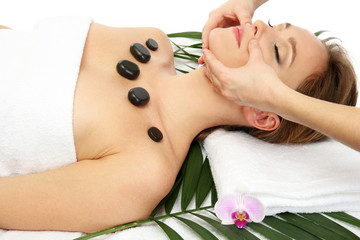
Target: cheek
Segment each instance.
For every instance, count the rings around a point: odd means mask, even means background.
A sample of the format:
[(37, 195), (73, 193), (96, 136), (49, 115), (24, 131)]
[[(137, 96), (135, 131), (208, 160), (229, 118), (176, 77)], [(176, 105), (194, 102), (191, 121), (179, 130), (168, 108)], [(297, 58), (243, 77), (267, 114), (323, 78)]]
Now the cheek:
[(239, 67), (245, 65), (248, 59), (248, 55), (247, 51), (243, 51), (238, 48), (231, 29), (216, 28), (210, 32), (209, 41), (209, 48), (216, 57), (220, 61), (227, 67)]

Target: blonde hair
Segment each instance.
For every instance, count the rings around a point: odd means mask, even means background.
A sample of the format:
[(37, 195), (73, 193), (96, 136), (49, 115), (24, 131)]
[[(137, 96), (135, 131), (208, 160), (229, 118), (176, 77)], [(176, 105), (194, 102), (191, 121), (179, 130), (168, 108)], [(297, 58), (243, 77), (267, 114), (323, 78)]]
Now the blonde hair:
[[(296, 91), (312, 97), (339, 104), (354, 106), (356, 105), (358, 93), (356, 75), (347, 53), (340, 45), (333, 43), (326, 43), (324, 40), (323, 43), (326, 47), (329, 56), (326, 70), (322, 72), (312, 74), (303, 81), (296, 90)], [(298, 143), (315, 142), (326, 138), (324, 135), (312, 129), (296, 123), (280, 118), (280, 124), (278, 128), (272, 131), (266, 131), (254, 128), (234, 127), (222, 127), (229, 130), (243, 130), (255, 137), (268, 142), (281, 144), (292, 143)], [(206, 130), (199, 135), (199, 138), (202, 139), (213, 131), (214, 129)]]

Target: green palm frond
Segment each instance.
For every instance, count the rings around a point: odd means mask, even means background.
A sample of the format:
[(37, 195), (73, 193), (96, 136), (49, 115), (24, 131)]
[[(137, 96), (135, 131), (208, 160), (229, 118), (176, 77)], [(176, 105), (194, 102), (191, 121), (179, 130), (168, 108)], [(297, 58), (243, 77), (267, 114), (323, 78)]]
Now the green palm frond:
[[(81, 240), (90, 239), (102, 235), (142, 225), (151, 222), (158, 225), (171, 240), (185, 239), (177, 232), (162, 220), (170, 218), (175, 219), (185, 225), (201, 238), (206, 240), (219, 238), (216, 236), (222, 236), (222, 239), (233, 239), (256, 240), (265, 238), (272, 240), (284, 240), (297, 239), (316, 240), (323, 239), (360, 240), (360, 237), (353, 233), (336, 222), (335, 220), (349, 224), (360, 228), (360, 220), (352, 216), (345, 213), (303, 214), (285, 213), (274, 216), (266, 216), (262, 223), (248, 223), (244, 229), (239, 229), (234, 225), (222, 225), (216, 217), (213, 208), (217, 200), (217, 194), (208, 159), (203, 157), (199, 142), (194, 142), (191, 146), (189, 152), (179, 173), (173, 187), (166, 197), (160, 202), (148, 219), (118, 226), (101, 231), (78, 238), (76, 240)], [(183, 61), (183, 65), (190, 70), (186, 70), (177, 68), (179, 72), (186, 73), (190, 71), (194, 68), (189, 62), (196, 65), (199, 55), (192, 52), (194, 50), (201, 50), (201, 43), (192, 43), (188, 45), (179, 45), (172, 41), (174, 48), (174, 57)], [(168, 38), (189, 38), (196, 41), (201, 40), (201, 33), (197, 32), (186, 32), (182, 33), (168, 34)], [(201, 221), (201, 225), (196, 221), (191, 216)], [(204, 201), (208, 197), (211, 201)], [(177, 203), (176, 199), (182, 199)], [(179, 212), (173, 209), (181, 209)], [(317, 36), (324, 32), (320, 31)]]
[[(170, 40), (174, 48), (174, 58), (179, 60), (178, 65), (182, 65), (182, 68), (177, 67), (176, 70), (181, 73), (188, 73), (193, 70), (198, 66), (198, 60), (201, 56), (202, 45), (201, 41), (202, 33), (200, 32), (182, 32), (180, 33), (174, 33), (166, 35), (172, 40)], [(187, 39), (190, 43), (186, 45), (182, 44), (177, 44), (176, 41), (177, 38), (183, 39)]]
[(321, 30), (316, 32), (313, 34), (317, 37), (318, 37), (322, 34), (329, 31), (325, 30)]
[[(326, 43), (333, 40), (337, 40), (341, 42), (342, 42), (342, 40), (336, 37), (327, 37), (329, 38), (321, 39), (321, 40)], [(319, 38), (321, 37), (319, 36), (325, 33), (330, 31), (325, 30), (321, 30), (314, 33), (314, 35)]]
[(174, 38), (178, 37), (183, 38), (194, 39), (201, 40), (202, 38), (202, 34), (201, 32), (193, 31), (189, 31), (187, 32), (173, 33), (166, 35), (170, 38)]

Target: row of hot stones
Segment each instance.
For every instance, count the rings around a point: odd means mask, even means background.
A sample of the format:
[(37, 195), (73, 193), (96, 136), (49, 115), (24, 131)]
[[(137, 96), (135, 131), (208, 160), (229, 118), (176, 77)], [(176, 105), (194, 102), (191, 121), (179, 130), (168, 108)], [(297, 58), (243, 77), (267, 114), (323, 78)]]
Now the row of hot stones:
[[(129, 80), (134, 80), (138, 77), (140, 73), (140, 69), (137, 64), (131, 61), (127, 60), (122, 60), (118, 62), (116, 68), (118, 73), (122, 76)], [(129, 90), (128, 94), (128, 98), (131, 103), (135, 106), (140, 107), (146, 105), (150, 100), (150, 96), (148, 92), (144, 88), (140, 87), (136, 87)], [(142, 63), (147, 63), (151, 58), (151, 54), (149, 50), (143, 45), (139, 43), (135, 43), (130, 46), (130, 51), (133, 57), (138, 61)], [(153, 141), (158, 142), (162, 141), (163, 136), (162, 132), (158, 128), (154, 127), (150, 127), (148, 130), (148, 135)], [(158, 49), (158, 44), (154, 39), (149, 39), (146, 41), (146, 45), (150, 50), (155, 51)]]

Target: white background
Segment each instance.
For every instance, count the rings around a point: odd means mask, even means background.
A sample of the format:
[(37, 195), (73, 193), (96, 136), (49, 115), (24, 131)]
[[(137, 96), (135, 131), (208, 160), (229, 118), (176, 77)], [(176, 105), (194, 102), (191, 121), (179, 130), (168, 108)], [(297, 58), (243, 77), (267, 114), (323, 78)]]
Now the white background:
[[(0, 24), (18, 29), (30, 29), (34, 22), (44, 17), (62, 15), (82, 15), (91, 16), (95, 22), (113, 26), (123, 26), (127, 27), (144, 26), (158, 27), (166, 33), (185, 31), (201, 31), (210, 11), (222, 4), (224, 0), (99, 0), (0, 0)], [(352, 57), (356, 71), (360, 74), (360, 36), (359, 32), (360, 14), (359, 0), (352, 0), (270, 0), (255, 13), (253, 20), (260, 19), (266, 21), (270, 18), (273, 25), (284, 22), (289, 22), (315, 32), (319, 30), (329, 30), (325, 37), (333, 36), (339, 38)]]

